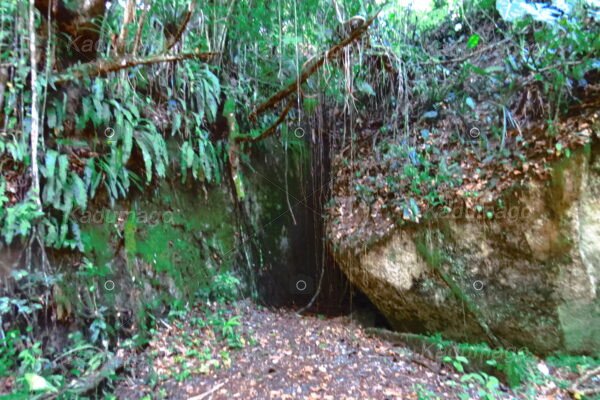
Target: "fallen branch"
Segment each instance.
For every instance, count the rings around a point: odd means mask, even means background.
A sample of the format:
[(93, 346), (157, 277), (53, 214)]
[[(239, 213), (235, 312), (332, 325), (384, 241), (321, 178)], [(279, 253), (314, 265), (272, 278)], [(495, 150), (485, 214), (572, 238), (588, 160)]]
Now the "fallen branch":
[(285, 119), (292, 107), (293, 102), (291, 100), (275, 122), (259, 135), (258, 136), (244, 135), (240, 135), (234, 138), (236, 142), (255, 142), (266, 138), (270, 136), (275, 132), (277, 128)]
[(218, 54), (213, 52), (202, 52), (198, 51), (196, 52), (185, 53), (170, 55), (172, 54), (164, 54), (141, 58), (130, 56), (123, 57), (115, 60), (101, 60), (80, 65), (71, 68), (66, 71), (55, 76), (53, 80), (53, 84), (61, 84), (70, 81), (80, 79), (87, 77), (94, 78), (92, 77), (103, 76), (109, 73), (141, 65), (147, 65), (166, 62), (177, 62), (189, 59), (198, 59), (204, 61), (209, 60)]
[(584, 383), (593, 377), (600, 375), (600, 367), (596, 367), (587, 371), (572, 384), (568, 390), (568, 391), (574, 398), (578, 398), (577, 395), (589, 396), (600, 393), (600, 387), (592, 388), (580, 388)]
[(182, 36), (189, 22), (194, 10), (195, 4), (194, 0), (189, 4), (189, 8), (185, 16), (183, 21), (175, 35), (168, 45), (166, 49), (168, 51), (170, 50), (178, 43)]
[(120, 350), (118, 354), (111, 358), (103, 365), (101, 369), (96, 372), (89, 375), (85, 376), (64, 388), (59, 392), (46, 397), (49, 399), (54, 399), (61, 396), (67, 392), (71, 395), (84, 395), (90, 392), (96, 388), (108, 377), (122, 368), (125, 362), (125, 357)]
[(218, 390), (225, 385), (225, 381), (221, 383), (214, 386), (214, 387), (207, 391), (199, 395), (188, 398), (188, 400), (201, 400), (207, 397), (213, 393)]
[(486, 52), (490, 50), (497, 50), (498, 47), (512, 40), (511, 38), (507, 38), (500, 41), (481, 48), (466, 55), (456, 58), (444, 60), (431, 60), (419, 63), (420, 66), (427, 65), (439, 65), (457, 63), (465, 61), (471, 58)]
[(328, 60), (333, 58), (345, 47), (353, 42), (369, 29), (369, 27), (380, 13), (378, 11), (374, 16), (365, 21), (365, 23), (351, 32), (349, 36), (332, 47), (315, 61), (302, 70), (301, 74), (290, 84), (285, 88), (278, 92), (256, 108), (249, 116), (249, 120), (255, 120), (258, 115), (270, 109), (283, 100), (298, 90), (300, 86)]

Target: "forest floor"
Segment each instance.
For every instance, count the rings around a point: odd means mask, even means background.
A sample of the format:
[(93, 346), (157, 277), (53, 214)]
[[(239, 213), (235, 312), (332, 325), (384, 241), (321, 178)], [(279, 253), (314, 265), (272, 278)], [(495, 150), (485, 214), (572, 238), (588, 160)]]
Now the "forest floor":
[[(433, 399), (528, 398), (517, 394), (502, 384), (494, 392), (492, 397), (485, 397), (485, 390), (471, 382), (461, 382), (462, 374), (457, 374), (452, 367), (441, 365), (410, 350), (368, 335), (364, 328), (349, 317), (326, 318), (317, 316), (299, 316), (291, 310), (270, 310), (245, 301), (234, 304), (228, 315), (220, 314), (223, 323), (210, 325), (201, 322), (214, 317), (201, 310), (170, 322), (163, 321), (154, 338), (144, 352), (132, 358), (127, 367), (129, 374), (115, 389), (118, 398), (131, 399), (299, 399)], [(566, 399), (570, 397), (555, 385), (535, 388), (549, 394), (538, 399)], [(233, 350), (219, 335), (231, 334), (233, 325), (236, 329), (235, 340), (239, 348)]]

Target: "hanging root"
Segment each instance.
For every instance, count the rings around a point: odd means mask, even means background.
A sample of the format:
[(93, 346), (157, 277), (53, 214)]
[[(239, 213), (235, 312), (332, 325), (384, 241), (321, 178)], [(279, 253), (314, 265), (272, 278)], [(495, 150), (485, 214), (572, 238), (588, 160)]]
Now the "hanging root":
[(361, 26), (351, 32), (349, 36), (332, 47), (312, 63), (306, 68), (302, 70), (301, 74), (289, 85), (272, 96), (266, 101), (260, 105), (249, 115), (249, 119), (254, 122), (259, 115), (272, 108), (277, 104), (292, 94), (297, 92), (299, 87), (328, 60), (333, 58), (338, 55), (341, 50), (353, 42), (365, 33), (377, 17), (379, 13), (378, 11), (374, 16), (365, 21)]

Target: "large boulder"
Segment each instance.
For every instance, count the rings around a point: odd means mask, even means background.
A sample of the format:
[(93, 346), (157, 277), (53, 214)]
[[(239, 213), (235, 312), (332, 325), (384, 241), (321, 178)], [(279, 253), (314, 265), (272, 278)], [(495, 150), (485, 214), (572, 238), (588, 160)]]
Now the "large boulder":
[(364, 292), (386, 317), (395, 329), (404, 331), (439, 332), (450, 339), (488, 342), (514, 348), (526, 347), (541, 354), (557, 351), (576, 353), (593, 353), (600, 349), (600, 304), (598, 297), (598, 280), (600, 276), (600, 158), (589, 147), (556, 164), (549, 181), (534, 181), (505, 195), (503, 209), (496, 211), (492, 218), (470, 213), (461, 208), (449, 215), (428, 220), (417, 226), (398, 228), (383, 240), (361, 251), (338, 250), (336, 256), (343, 272)]

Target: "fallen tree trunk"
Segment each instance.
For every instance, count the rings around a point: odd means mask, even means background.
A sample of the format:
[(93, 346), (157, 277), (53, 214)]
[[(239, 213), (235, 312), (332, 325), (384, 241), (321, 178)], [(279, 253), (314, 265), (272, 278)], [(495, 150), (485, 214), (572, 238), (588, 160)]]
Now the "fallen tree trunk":
[(367, 20), (359, 27), (351, 32), (349, 36), (340, 42), (333, 46), (315, 61), (314, 61), (304, 68), (300, 75), (296, 78), (294, 82), (278, 92), (256, 108), (249, 116), (250, 120), (254, 121), (258, 115), (272, 108), (281, 101), (297, 91), (303, 83), (325, 63), (325, 61), (333, 58), (345, 47), (353, 42), (365, 33), (377, 17), (379, 13), (377, 13)]

